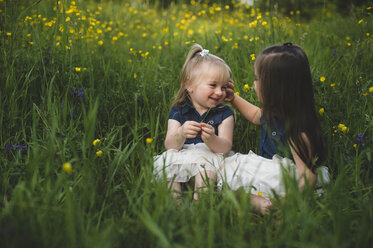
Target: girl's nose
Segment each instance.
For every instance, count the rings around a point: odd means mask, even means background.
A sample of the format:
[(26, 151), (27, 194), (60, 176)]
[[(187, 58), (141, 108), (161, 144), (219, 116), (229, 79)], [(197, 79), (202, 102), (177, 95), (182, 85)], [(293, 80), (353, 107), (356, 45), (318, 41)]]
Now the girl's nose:
[(219, 88), (217, 88), (215, 92), (216, 95), (221, 96), (223, 93), (223, 91)]

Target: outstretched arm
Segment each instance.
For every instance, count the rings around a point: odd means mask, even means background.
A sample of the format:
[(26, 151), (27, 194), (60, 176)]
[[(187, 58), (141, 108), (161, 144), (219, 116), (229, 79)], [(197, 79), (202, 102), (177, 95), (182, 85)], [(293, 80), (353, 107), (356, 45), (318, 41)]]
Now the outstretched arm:
[(201, 123), (202, 128), (202, 132), (201, 137), (204, 142), (213, 152), (226, 154), (230, 151), (232, 147), (234, 120), (233, 116), (229, 116), (228, 118), (224, 119), (222, 123), (218, 126), (218, 132), (219, 136), (215, 135), (215, 128), (205, 123)]
[(225, 100), (230, 101), (245, 118), (249, 121), (256, 125), (260, 125), (260, 119), (262, 115), (262, 110), (258, 107), (250, 103), (241, 97), (234, 93), (234, 84), (232, 81), (228, 83), (227, 92), (227, 96)]

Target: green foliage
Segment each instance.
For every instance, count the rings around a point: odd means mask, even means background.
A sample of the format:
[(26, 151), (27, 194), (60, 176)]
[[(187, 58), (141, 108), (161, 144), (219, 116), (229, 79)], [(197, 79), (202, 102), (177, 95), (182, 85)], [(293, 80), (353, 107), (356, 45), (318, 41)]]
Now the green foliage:
[[(261, 247), (367, 247), (373, 242), (373, 210), (372, 158), (373, 136), (372, 6), (358, 2), (359, 7), (349, 8), (348, 15), (334, 13), (342, 1), (333, 1), (331, 5), (316, 1), (281, 1), (286, 10), (284, 15), (275, 1), (264, 1), (262, 8), (251, 7), (238, 1), (188, 1), (188, 5), (175, 1), (166, 8), (155, 8), (152, 1), (14, 1), (0, 0), (0, 233), (1, 247), (33, 246), (38, 247)], [(289, 41), (301, 45), (309, 56), (313, 78), (316, 102), (328, 148), (328, 165), (334, 178), (321, 198), (309, 190), (300, 193), (291, 189), (294, 185), (289, 184), (289, 194), (284, 202), (274, 198), (274, 207), (268, 216), (260, 216), (254, 213), (248, 197), (243, 191), (234, 192), (224, 187), (218, 192), (212, 187), (204, 193), (198, 202), (192, 203), (190, 186), (186, 184), (186, 191), (180, 205), (173, 199), (166, 183), (154, 181), (152, 172), (153, 156), (162, 152), (170, 103), (178, 88), (179, 74), (191, 43), (197, 43), (226, 60), (233, 72), (236, 89), (244, 98), (255, 104), (259, 104), (253, 88), (253, 59), (265, 46)], [(233, 149), (237, 152), (257, 151), (259, 130), (237, 113), (236, 117)], [(304, 11), (305, 6), (312, 6), (312, 14)]]

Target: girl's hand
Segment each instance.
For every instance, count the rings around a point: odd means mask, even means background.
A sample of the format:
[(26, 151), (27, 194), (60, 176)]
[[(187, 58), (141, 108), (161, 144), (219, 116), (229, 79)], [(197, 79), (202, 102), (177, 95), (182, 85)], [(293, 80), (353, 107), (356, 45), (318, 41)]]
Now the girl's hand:
[(179, 130), (182, 136), (188, 139), (193, 138), (195, 138), (197, 135), (201, 130), (201, 124), (197, 122), (193, 121), (186, 121), (180, 128)]
[(204, 143), (208, 144), (213, 137), (216, 137), (215, 132), (215, 128), (212, 126), (205, 123), (201, 123), (201, 127), (202, 131), (201, 133), (201, 137), (204, 142)]
[(234, 82), (231, 80), (230, 80), (227, 85), (226, 92), (226, 96), (224, 100), (224, 101), (229, 102), (233, 101), (234, 97)]

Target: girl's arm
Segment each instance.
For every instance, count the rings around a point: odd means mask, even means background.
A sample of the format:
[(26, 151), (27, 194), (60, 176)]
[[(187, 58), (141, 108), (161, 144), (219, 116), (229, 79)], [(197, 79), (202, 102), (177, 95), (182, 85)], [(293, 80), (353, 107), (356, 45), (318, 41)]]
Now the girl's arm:
[(262, 115), (262, 112), (260, 108), (250, 103), (236, 94), (234, 92), (234, 85), (233, 81), (230, 81), (227, 86), (226, 92), (226, 96), (225, 101), (231, 102), (245, 118), (251, 122), (256, 125), (260, 125), (260, 119)]
[(201, 123), (202, 125), (202, 132), (201, 137), (205, 144), (209, 147), (212, 152), (217, 153), (221, 153), (225, 154), (229, 152), (230, 151), (232, 147), (234, 120), (233, 116), (229, 116), (228, 118), (224, 119), (222, 123), (218, 126), (218, 136), (215, 135), (215, 131), (213, 127), (205, 123)]
[[(316, 176), (308, 167), (293, 148), (294, 147), (290, 146), (291, 152), (292, 154), (297, 168), (298, 176), (300, 179), (299, 185), (299, 190), (302, 191), (305, 186), (305, 185), (307, 181), (310, 186), (314, 186), (316, 182)], [(308, 150), (310, 153), (310, 144), (306, 134), (302, 132), (302, 137), (306, 144), (307, 144)]]
[(184, 144), (186, 139), (188, 138), (192, 138), (196, 137), (199, 131), (201, 131), (201, 127), (200, 123), (193, 121), (186, 121), (183, 125), (178, 121), (173, 119), (169, 119), (168, 122), (168, 127), (166, 136), (164, 144), (167, 150), (168, 149), (173, 149), (180, 150)]
[(245, 118), (251, 122), (256, 125), (260, 125), (260, 119), (262, 115), (262, 112), (260, 108), (250, 103), (241, 97), (236, 94), (234, 94), (234, 96), (231, 102)]

